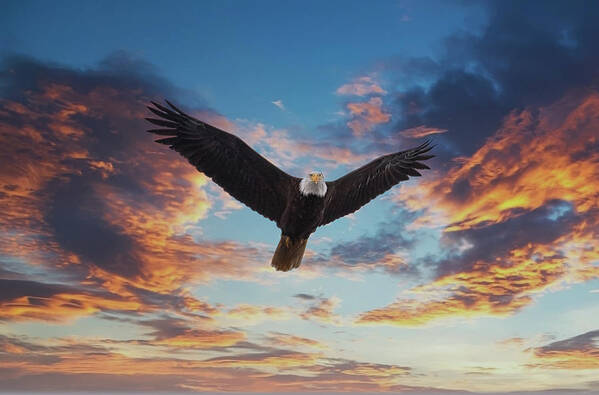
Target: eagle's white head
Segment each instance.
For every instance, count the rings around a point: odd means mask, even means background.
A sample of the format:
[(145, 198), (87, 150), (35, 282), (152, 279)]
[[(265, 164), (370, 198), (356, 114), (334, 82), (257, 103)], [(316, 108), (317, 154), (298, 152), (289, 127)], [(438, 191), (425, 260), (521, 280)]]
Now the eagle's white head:
[(302, 179), (299, 186), (300, 192), (301, 193), (306, 196), (311, 194), (316, 195), (323, 198), (327, 190), (327, 186), (322, 172), (316, 171), (308, 174), (308, 176)]

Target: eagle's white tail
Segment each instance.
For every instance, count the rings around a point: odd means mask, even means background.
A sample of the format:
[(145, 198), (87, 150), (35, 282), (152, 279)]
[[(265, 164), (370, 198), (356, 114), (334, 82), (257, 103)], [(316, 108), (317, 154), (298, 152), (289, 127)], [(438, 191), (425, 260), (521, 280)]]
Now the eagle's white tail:
[(272, 259), (271, 265), (279, 271), (287, 271), (299, 267), (301, 263), (307, 243), (307, 239), (293, 239), (288, 236), (282, 235)]

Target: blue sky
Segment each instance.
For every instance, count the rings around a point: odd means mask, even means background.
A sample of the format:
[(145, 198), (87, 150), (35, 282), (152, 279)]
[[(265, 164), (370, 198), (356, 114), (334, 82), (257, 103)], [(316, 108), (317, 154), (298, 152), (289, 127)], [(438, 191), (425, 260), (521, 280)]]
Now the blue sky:
[[(4, 16), (9, 42), (5, 39), (5, 49), (81, 68), (91, 67), (116, 50), (121, 50), (148, 61), (174, 84), (204, 99), (209, 105), (228, 117), (273, 123), (280, 127), (300, 127), (303, 133), (311, 134), (316, 126), (327, 121), (339, 108), (339, 99), (331, 93), (355, 76), (368, 72), (387, 59), (395, 57), (434, 56), (434, 50), (445, 36), (459, 29), (475, 30), (485, 18), (481, 7), (465, 7), (449, 2), (376, 2), (365, 7), (359, 2), (280, 2), (272, 1), (250, 2), (221, 1), (207, 2), (182, 1), (168, 5), (149, 2), (85, 2), (77, 4), (67, 1), (54, 3), (40, 2), (13, 2)], [(270, 103), (281, 98), (289, 109), (290, 114), (282, 114)]]

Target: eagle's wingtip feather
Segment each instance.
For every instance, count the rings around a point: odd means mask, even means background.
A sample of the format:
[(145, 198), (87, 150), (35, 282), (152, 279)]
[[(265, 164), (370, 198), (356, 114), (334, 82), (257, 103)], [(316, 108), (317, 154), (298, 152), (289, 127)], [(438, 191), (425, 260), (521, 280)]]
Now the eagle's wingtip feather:
[(155, 134), (160, 135), (169, 136), (173, 136), (177, 134), (177, 133), (176, 129), (148, 129), (150, 130), (146, 130), (146, 132)]
[(169, 138), (164, 138), (155, 140), (155, 142), (162, 144), (168, 145), (172, 145), (175, 144), (178, 140), (178, 138), (176, 137), (167, 137)]
[(182, 111), (168, 100), (166, 99), (164, 99), (167, 104), (173, 109), (181, 115), (185, 115), (186, 114)]
[(157, 109), (152, 107), (148, 107), (149, 110), (153, 113), (163, 118), (170, 119), (172, 119), (171, 118), (167, 112), (161, 111)]
[(164, 126), (168, 127), (175, 128), (175, 129), (179, 127), (178, 123), (169, 120), (150, 118), (144, 118), (149, 122), (159, 126)]

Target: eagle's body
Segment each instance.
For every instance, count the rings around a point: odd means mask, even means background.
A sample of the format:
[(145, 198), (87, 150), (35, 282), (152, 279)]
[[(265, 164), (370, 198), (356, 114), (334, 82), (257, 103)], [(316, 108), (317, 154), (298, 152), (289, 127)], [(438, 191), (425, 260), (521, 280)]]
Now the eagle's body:
[(298, 187), (297, 192), (292, 194), (277, 226), (282, 230), (282, 234), (294, 238), (300, 238), (307, 239), (311, 233), (313, 233), (322, 221), (324, 215), (325, 205), (325, 201), (324, 197), (318, 196), (313, 194), (307, 195), (302, 194)]
[(432, 148), (427, 142), (413, 149), (382, 156), (336, 180), (325, 182), (322, 173), (315, 172), (304, 178), (293, 177), (276, 167), (235, 136), (187, 115), (167, 101), (172, 110), (152, 102), (157, 108), (147, 107), (163, 119), (146, 118), (149, 122), (166, 128), (148, 131), (167, 137), (156, 141), (166, 144), (187, 158), (190, 163), (209, 177), (231, 195), (262, 215), (274, 221), (283, 232), (271, 263), (277, 270), (287, 271), (299, 266), (309, 237), (317, 228), (355, 211), (399, 182), (421, 174), (415, 169), (428, 169), (427, 165), (417, 162), (433, 157), (424, 154)]

